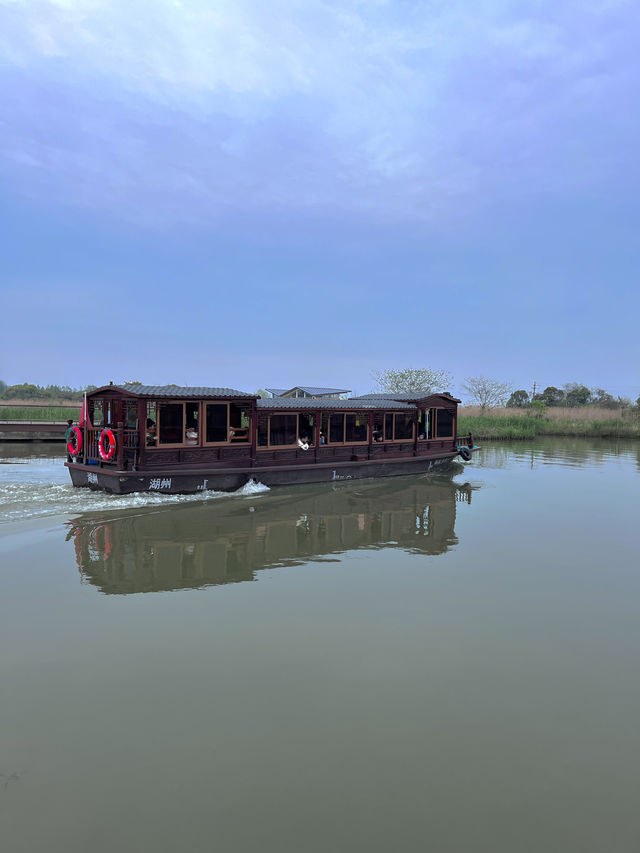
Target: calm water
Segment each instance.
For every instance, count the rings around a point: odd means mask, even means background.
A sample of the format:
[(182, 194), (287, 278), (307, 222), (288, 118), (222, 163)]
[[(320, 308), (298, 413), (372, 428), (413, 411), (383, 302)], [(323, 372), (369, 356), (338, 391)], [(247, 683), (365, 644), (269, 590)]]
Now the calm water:
[(372, 851), (626, 853), (640, 850), (640, 522), (640, 444), (552, 441), (487, 447), (472, 464), (445, 475), (267, 490), (255, 485), (234, 496), (116, 498), (71, 489), (56, 446), (0, 446), (0, 842), (2, 851), (66, 853), (93, 851), (278, 851)]

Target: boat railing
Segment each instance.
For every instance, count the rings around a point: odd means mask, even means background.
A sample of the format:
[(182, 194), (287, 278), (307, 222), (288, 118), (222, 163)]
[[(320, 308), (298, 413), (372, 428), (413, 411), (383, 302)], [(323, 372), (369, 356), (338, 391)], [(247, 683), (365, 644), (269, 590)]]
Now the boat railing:
[[(83, 453), (84, 460), (89, 463), (111, 464), (123, 468), (125, 456), (129, 457), (136, 453), (139, 446), (139, 436), (137, 427), (125, 427), (121, 422), (116, 425), (96, 426), (87, 426), (83, 434), (85, 445)], [(100, 437), (104, 429), (112, 430), (115, 440), (115, 452), (112, 459), (106, 460), (101, 456), (99, 448)]]
[(474, 444), (473, 436), (470, 431), (467, 436), (459, 436), (456, 438), (456, 442), (459, 447), (466, 446), (470, 447), (468, 448), (473, 450)]

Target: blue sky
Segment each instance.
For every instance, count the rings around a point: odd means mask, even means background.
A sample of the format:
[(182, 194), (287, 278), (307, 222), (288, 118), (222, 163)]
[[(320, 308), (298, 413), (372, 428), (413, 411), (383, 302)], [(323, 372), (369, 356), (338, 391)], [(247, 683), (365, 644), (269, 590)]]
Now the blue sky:
[(370, 390), (372, 369), (423, 365), (452, 371), (457, 391), (465, 377), (481, 374), (527, 388), (577, 380), (634, 398), (640, 394), (638, 323), (640, 304), (638, 114), (640, 20), (635, 3), (612, 0), (573, 2), (318, 0), (184, 0), (0, 0), (0, 230), (3, 244), (0, 379), (79, 385), (135, 378), (144, 382), (227, 385), (245, 390), (302, 383)]

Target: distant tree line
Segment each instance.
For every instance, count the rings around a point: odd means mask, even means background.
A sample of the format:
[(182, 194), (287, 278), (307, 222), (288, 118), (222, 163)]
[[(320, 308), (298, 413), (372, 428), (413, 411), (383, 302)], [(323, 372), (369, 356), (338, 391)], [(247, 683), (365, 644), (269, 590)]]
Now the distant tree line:
[[(536, 411), (544, 411), (544, 407), (564, 407), (575, 408), (589, 405), (609, 409), (630, 408), (633, 404), (630, 398), (613, 395), (601, 388), (590, 388), (580, 383), (567, 383), (560, 388), (548, 385), (542, 392), (532, 395), (522, 389), (511, 391), (511, 385), (481, 376), (469, 377), (462, 387), (469, 396), (482, 410), (505, 405), (510, 408), (530, 408)], [(451, 386), (454, 378), (446, 371), (427, 368), (406, 368), (375, 371), (372, 375), (381, 391), (396, 393), (422, 394), (427, 395)], [(85, 392), (94, 390), (98, 386), (92, 385), (79, 389), (64, 385), (52, 385), (42, 386), (29, 383), (10, 385), (0, 379), (0, 400), (47, 401), (67, 400), (72, 401), (81, 401)], [(640, 396), (634, 403), (640, 409)]]
[(42, 401), (57, 401), (63, 399), (71, 401), (81, 401), (85, 391), (93, 390), (98, 386), (90, 385), (83, 389), (75, 389), (68, 386), (51, 385), (41, 386), (29, 383), (10, 385), (0, 380), (0, 400)]
[[(506, 403), (507, 407), (515, 408), (538, 407), (534, 404), (541, 404), (547, 407), (563, 407), (574, 408), (586, 406), (595, 406), (608, 409), (630, 408), (633, 404), (630, 398), (612, 395), (602, 388), (596, 388), (590, 389), (582, 383), (567, 383), (561, 388), (554, 386), (548, 386), (542, 392), (531, 395), (525, 390), (520, 389), (512, 392)], [(635, 403), (640, 407), (640, 397)]]
[[(552, 385), (533, 395), (522, 389), (513, 391), (510, 384), (482, 376), (468, 377), (461, 385), (469, 400), (480, 407), (482, 415), (488, 409), (505, 406), (512, 408), (529, 408), (540, 418), (547, 407), (573, 407), (592, 406), (613, 409), (628, 408), (634, 405), (630, 398), (613, 395), (601, 388), (589, 388), (581, 383), (568, 383), (559, 388)], [(413, 394), (420, 393), (427, 395), (451, 386), (454, 377), (445, 371), (422, 368), (375, 370), (372, 375), (380, 391)], [(640, 396), (634, 403), (640, 409)]]

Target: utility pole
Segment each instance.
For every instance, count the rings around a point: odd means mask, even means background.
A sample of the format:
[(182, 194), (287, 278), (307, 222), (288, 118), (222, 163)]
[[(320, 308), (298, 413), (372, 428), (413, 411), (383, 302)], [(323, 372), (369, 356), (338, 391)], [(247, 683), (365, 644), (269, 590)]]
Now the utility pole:
[(536, 399), (535, 398), (537, 385), (535, 380), (533, 386), (532, 396), (532, 400)]

